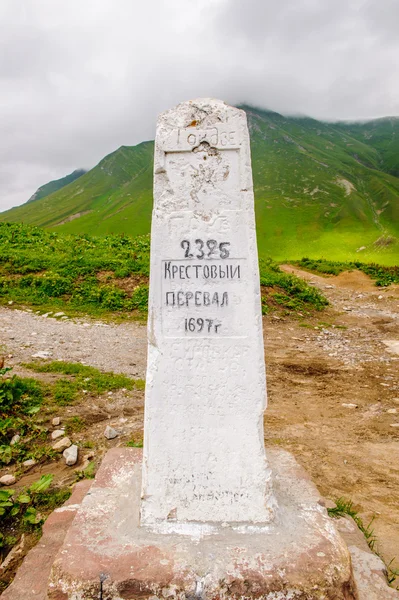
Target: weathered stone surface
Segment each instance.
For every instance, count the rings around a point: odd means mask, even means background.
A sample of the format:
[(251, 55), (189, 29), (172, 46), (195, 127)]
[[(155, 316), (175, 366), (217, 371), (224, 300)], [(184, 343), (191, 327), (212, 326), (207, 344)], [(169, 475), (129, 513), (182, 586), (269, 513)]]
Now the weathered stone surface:
[(52, 420), (52, 425), (55, 426), (59, 426), (61, 422), (61, 421), (60, 417), (54, 417)]
[(92, 481), (84, 480), (75, 485), (71, 496), (66, 503), (51, 514), (43, 525), (43, 534), (37, 545), (28, 553), (19, 569), (13, 582), (2, 594), (2, 600), (47, 600), (47, 592), (48, 580), (52, 564), (55, 556), (62, 544), (69, 526), (72, 521), (83, 498), (91, 487)]
[(385, 565), (379, 557), (370, 550), (365, 537), (353, 519), (349, 515), (341, 518), (334, 520), (335, 525), (346, 543), (348, 547), (351, 557), (355, 581), (358, 592), (358, 600), (399, 600), (399, 592), (388, 586), (387, 581), (387, 573)]
[(16, 484), (16, 478), (14, 475), (10, 474), (7, 474), (0, 477), (0, 484), (6, 486), (13, 485), (15, 482)]
[(64, 437), (53, 445), (52, 448), (58, 452), (62, 453), (65, 449), (70, 447), (72, 443), (70, 439), (68, 437)]
[(36, 461), (33, 459), (28, 459), (22, 463), (23, 467), (27, 468), (28, 469), (32, 467), (36, 464)]
[(357, 600), (347, 548), (324, 509), (319, 503), (320, 496), (304, 471), (286, 451), (270, 449), (268, 455), (274, 478), (273, 483), (279, 506), (278, 517), (271, 523), (247, 528), (238, 523), (203, 525), (202, 532), (195, 537), (175, 534), (156, 534), (149, 528), (139, 526), (141, 451), (133, 448), (113, 448), (105, 457), (90, 492), (86, 497), (54, 562), (48, 593), (49, 600), (86, 600), (98, 598), (100, 573), (108, 575), (103, 584), (103, 597), (112, 600), (159, 597), (180, 600), (191, 597), (211, 600), (233, 598), (280, 600)]
[(71, 445), (70, 447), (64, 450), (63, 455), (65, 462), (67, 466), (71, 466), (75, 465), (78, 459), (78, 446), (76, 445)]
[(113, 428), (111, 426), (107, 425), (104, 432), (104, 436), (109, 440), (116, 438), (118, 436), (118, 432)]
[(399, 592), (387, 586), (386, 571), (386, 567), (380, 558), (369, 551), (363, 550), (355, 546), (349, 546), (349, 550), (351, 555), (355, 579), (358, 591), (359, 600), (399, 600)]
[(13, 436), (10, 442), (10, 445), (14, 445), (18, 443), (19, 443), (19, 442), (21, 438), (19, 434), (17, 434)]
[(65, 435), (65, 430), (54, 430), (51, 434), (51, 439), (54, 440), (55, 440)]
[(266, 523), (272, 519), (275, 505), (272, 494), (263, 441), (263, 414), (266, 403), (265, 375), (260, 294), (249, 139), (245, 113), (218, 100), (201, 99), (184, 103), (162, 114), (158, 120), (155, 149), (148, 340), (148, 362), (146, 384), (144, 452), (141, 518), (143, 524), (151, 525), (158, 531), (170, 530), (173, 523), (236, 522)]

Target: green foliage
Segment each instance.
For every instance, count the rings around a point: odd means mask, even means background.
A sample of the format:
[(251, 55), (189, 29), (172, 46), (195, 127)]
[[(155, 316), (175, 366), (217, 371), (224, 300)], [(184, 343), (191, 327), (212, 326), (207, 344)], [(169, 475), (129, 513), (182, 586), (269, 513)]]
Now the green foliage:
[(65, 431), (67, 435), (71, 435), (72, 433), (76, 433), (82, 431), (85, 427), (86, 426), (85, 421), (81, 418), (77, 416), (76, 416), (69, 418), (65, 423)]
[(24, 458), (26, 449), (22, 443), (18, 443), (12, 446), (10, 445), (11, 439), (17, 433), (21, 436), (28, 434), (38, 435), (38, 429), (31, 417), (40, 410), (40, 406), (43, 400), (44, 396), (43, 388), (40, 383), (33, 379), (14, 376), (10, 375), (11, 368), (4, 368), (0, 370), (0, 466), (3, 464), (10, 464), (15, 458)]
[(80, 471), (79, 470), (75, 471), (76, 476), (77, 480), (86, 479), (94, 479), (96, 471), (96, 465), (94, 461), (91, 461), (84, 470)]
[(24, 525), (36, 525), (42, 522), (42, 518), (38, 514), (36, 509), (38, 494), (45, 492), (50, 486), (54, 477), (51, 473), (43, 476), (29, 487), (16, 494), (14, 490), (0, 490), (0, 523), (4, 524), (9, 519), (18, 516)]
[(143, 440), (135, 440), (133, 439), (126, 443), (127, 448), (128, 447), (141, 448), (143, 447)]
[[(18, 224), (0, 223), (0, 277), (0, 302), (13, 301), (54, 309), (84, 311), (93, 314), (116, 313), (146, 315), (148, 300), (149, 236), (133, 239), (127, 236), (117, 235), (96, 238), (86, 235), (68, 236)], [(296, 277), (282, 272), (276, 263), (270, 259), (260, 259), (260, 276), (263, 289), (262, 308), (264, 315), (275, 307), (299, 311), (312, 308), (320, 310), (328, 303), (319, 292)], [(347, 268), (360, 268), (375, 279), (378, 286), (398, 281), (399, 267), (384, 267), (374, 264), (336, 262), (318, 259), (305, 258), (297, 263), (306, 268), (322, 272), (336, 274)], [(66, 381), (57, 383), (56, 400), (61, 406), (76, 401), (78, 391)]]
[[(336, 507), (327, 509), (329, 516), (333, 518), (337, 518), (349, 516), (353, 519), (365, 537), (368, 545), (378, 556), (379, 554), (376, 548), (377, 539), (372, 528), (375, 517), (374, 516), (366, 527), (363, 522), (363, 521), (356, 510), (354, 509), (353, 502), (341, 497), (335, 500)], [(399, 577), (399, 569), (394, 568), (393, 563), (395, 559), (393, 559), (386, 565), (388, 577), (387, 575), (389, 585), (392, 583)]]
[(84, 389), (92, 393), (99, 394), (109, 391), (114, 391), (123, 388), (130, 390), (137, 389), (144, 389), (144, 381), (140, 379), (132, 379), (124, 375), (107, 372), (104, 373), (95, 368), (77, 363), (71, 363), (60, 361), (53, 361), (46, 363), (38, 362), (26, 363), (24, 366), (37, 372), (56, 373), (67, 375), (73, 378), (72, 380), (61, 379), (56, 383), (63, 382), (64, 386), (68, 381), (71, 386), (74, 394)]
[(310, 309), (322, 310), (329, 303), (326, 299), (317, 289), (310, 287), (307, 283), (295, 276), (283, 272), (276, 263), (270, 259), (266, 260), (260, 259), (260, 281), (262, 289), (262, 310), (263, 314), (267, 314), (273, 307), (277, 305), (288, 311), (302, 311), (306, 312)]
[(363, 272), (376, 281), (376, 286), (387, 286), (391, 284), (399, 283), (399, 266), (384, 266), (373, 263), (366, 264), (358, 261), (346, 262), (336, 262), (318, 259), (302, 258), (300, 261), (292, 261), (299, 266), (308, 270), (325, 274), (337, 275), (344, 271), (359, 270)]
[(41, 385), (34, 379), (23, 378), (15, 376), (9, 377), (5, 377), (6, 373), (12, 369), (7, 368), (0, 370), (0, 416), (2, 417), (11, 413), (14, 415), (25, 414), (33, 414), (43, 399), (43, 393)]
[[(84, 392), (96, 395), (109, 391), (114, 391), (124, 388), (130, 390), (144, 390), (145, 382), (141, 379), (132, 379), (123, 375), (110, 372), (104, 373), (95, 368), (75, 363), (55, 361), (53, 362), (40, 362), (26, 363), (25, 367), (40, 373), (52, 373), (60, 375), (53, 383), (43, 384), (34, 379), (9, 376), (10, 369), (3, 369), (0, 375), (0, 466), (31, 459), (40, 462), (53, 459), (58, 455), (47, 443), (48, 431), (42, 425), (44, 419), (34, 417), (44, 402), (47, 410), (56, 405), (63, 406), (73, 404)], [(76, 415), (66, 420), (65, 427), (68, 434), (81, 431), (85, 426), (85, 421)], [(11, 446), (11, 438), (18, 433), (21, 439)], [(1, 389), (5, 391), (1, 397)]]
[[(53, 390), (53, 397), (55, 402), (60, 406), (64, 406), (69, 405), (74, 403), (78, 397), (78, 393), (79, 389), (75, 382), (68, 379), (61, 378), (57, 380), (54, 385)], [(27, 365), (29, 369), (32, 366)]]
[[(20, 224), (0, 223), (0, 300), (40, 306), (57, 311), (61, 308), (71, 311), (98, 314), (118, 311), (122, 313), (135, 312), (139, 315), (145, 315), (147, 310), (149, 262), (149, 237), (145, 236), (134, 239), (123, 235), (116, 235), (97, 238), (84, 235), (63, 235)], [(107, 278), (103, 276), (104, 272), (108, 273)]]
[[(0, 489), (0, 553), (6, 553), (9, 549), (17, 540), (15, 533), (19, 535), (25, 530), (31, 531), (40, 528), (44, 520), (43, 511), (49, 511), (64, 503), (70, 495), (70, 489), (51, 487), (54, 476), (51, 474), (46, 474), (29, 486), (17, 492), (12, 489)], [(14, 533), (14, 535), (7, 535), (6, 531)]]
[(376, 542), (374, 531), (371, 527), (374, 520), (374, 516), (369, 524), (365, 526), (357, 511), (354, 509), (352, 501), (341, 497), (335, 501), (336, 507), (327, 509), (329, 516), (333, 518), (337, 518), (342, 517), (347, 515), (353, 518), (357, 525), (364, 535), (369, 546), (371, 550), (373, 550)]

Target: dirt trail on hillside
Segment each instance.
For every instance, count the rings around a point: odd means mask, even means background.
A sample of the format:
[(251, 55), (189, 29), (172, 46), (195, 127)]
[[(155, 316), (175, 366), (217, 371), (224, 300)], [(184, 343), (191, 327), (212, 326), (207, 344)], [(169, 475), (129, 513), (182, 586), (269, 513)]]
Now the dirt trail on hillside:
[[(353, 500), (366, 525), (375, 516), (373, 528), (377, 537), (377, 547), (388, 563), (395, 555), (399, 564), (399, 286), (378, 289), (365, 274), (356, 271), (335, 276), (318, 276), (290, 266), (282, 266), (283, 270), (294, 273), (319, 288), (331, 303), (330, 307), (313, 318), (304, 320), (309, 327), (302, 327), (298, 321), (268, 319), (265, 325), (266, 358), (268, 371), (269, 406), (265, 418), (266, 443), (275, 443), (291, 451), (308, 471), (323, 495), (333, 499), (341, 496)], [(268, 336), (268, 327), (274, 334)]]
[[(332, 499), (342, 496), (352, 500), (366, 524), (375, 515), (373, 527), (378, 539), (377, 547), (386, 561), (399, 556), (399, 427), (391, 426), (399, 423), (399, 287), (377, 288), (363, 272), (344, 273), (336, 277), (322, 277), (285, 265), (284, 270), (295, 273), (320, 289), (330, 301), (330, 307), (312, 317), (280, 317), (272, 314), (264, 318), (265, 346), (269, 403), (265, 416), (265, 445), (277, 445), (290, 450), (307, 470), (323, 495)], [(132, 323), (105, 324), (89, 320), (56, 319), (2, 307), (0, 311), (0, 341), (16, 373), (28, 374), (20, 365), (39, 352), (44, 352), (53, 360), (79, 361), (106, 370), (124, 373), (134, 377), (143, 377), (145, 373), (146, 347), (146, 327)], [(88, 428), (74, 436), (74, 441), (94, 440), (96, 445), (93, 451), (98, 459), (110, 447), (141, 435), (143, 422), (143, 393), (123, 391), (95, 399), (82, 398), (78, 405), (60, 409), (60, 414), (83, 416)], [(18, 485), (24, 485), (45, 472), (55, 472), (59, 481), (73, 480), (72, 470), (60, 463), (35, 467)], [(119, 428), (121, 433), (117, 440), (107, 441), (103, 436), (104, 426), (109, 423)], [(85, 460), (83, 451), (79, 465)]]

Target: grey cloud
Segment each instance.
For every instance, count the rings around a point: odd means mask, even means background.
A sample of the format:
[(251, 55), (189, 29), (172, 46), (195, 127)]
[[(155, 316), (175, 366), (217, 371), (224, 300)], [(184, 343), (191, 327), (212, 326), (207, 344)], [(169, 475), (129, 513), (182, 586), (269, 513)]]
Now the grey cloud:
[(37, 187), (78, 167), (92, 167), (105, 155), (123, 144), (134, 144), (153, 137), (157, 113), (189, 97), (216, 96), (233, 103), (244, 102), (287, 113), (300, 113), (326, 119), (380, 116), (399, 113), (399, 80), (397, 76), (398, 39), (396, 29), (399, 6), (395, 0), (233, 0), (168, 0), (149, 0), (139, 3), (128, 0), (67, 0), (1, 0), (0, 12), (0, 211), (27, 200)]

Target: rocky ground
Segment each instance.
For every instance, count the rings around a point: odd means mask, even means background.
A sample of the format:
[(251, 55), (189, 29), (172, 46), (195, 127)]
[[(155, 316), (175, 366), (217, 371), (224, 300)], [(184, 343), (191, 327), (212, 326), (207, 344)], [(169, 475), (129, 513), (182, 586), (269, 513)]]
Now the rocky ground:
[[(376, 288), (367, 276), (358, 272), (344, 273), (336, 277), (320, 277), (285, 265), (285, 270), (294, 272), (322, 290), (331, 303), (329, 308), (311, 317), (270, 315), (264, 318), (265, 346), (268, 381), (269, 404), (265, 417), (265, 439), (267, 445), (278, 445), (291, 451), (309, 472), (322, 494), (331, 499), (343, 497), (351, 500), (366, 524), (375, 516), (373, 526), (379, 551), (387, 563), (399, 553), (399, 287)], [(131, 323), (114, 324), (67, 318), (63, 315), (41, 316), (33, 312), (1, 307), (0, 312), (0, 341), (9, 366), (13, 366), (15, 373), (46, 378), (51, 374), (32, 374), (20, 365), (36, 355), (94, 366), (102, 370), (124, 373), (132, 377), (145, 377), (146, 331), (142, 325)], [(59, 408), (60, 419), (76, 415), (85, 420), (86, 427), (73, 435), (73, 441), (88, 449), (80, 452), (79, 463), (73, 468), (65, 466), (64, 460), (34, 467), (17, 482), (19, 486), (27, 485), (44, 473), (53, 472), (58, 482), (67, 483), (74, 479), (74, 469), (82, 469), (90, 453), (98, 461), (108, 447), (142, 437), (143, 413), (143, 392), (122, 390), (93, 399), (83, 396), (76, 405)], [(103, 435), (108, 424), (120, 432), (117, 438), (108, 441)]]

